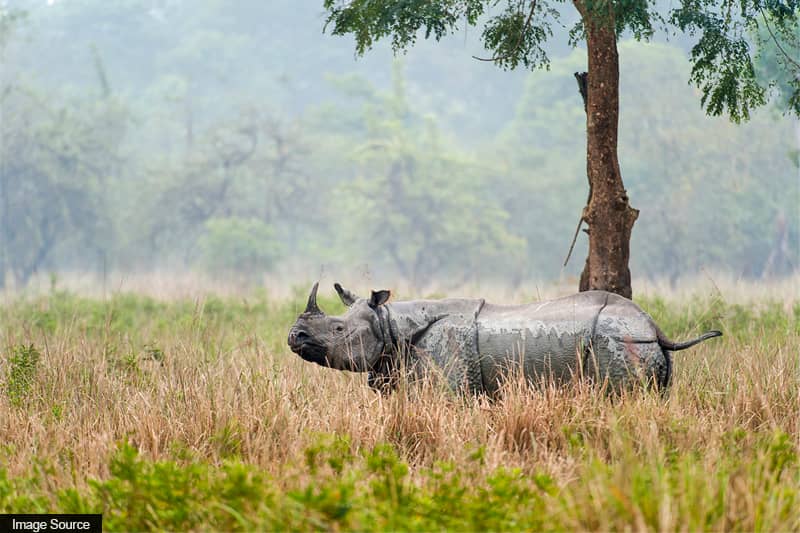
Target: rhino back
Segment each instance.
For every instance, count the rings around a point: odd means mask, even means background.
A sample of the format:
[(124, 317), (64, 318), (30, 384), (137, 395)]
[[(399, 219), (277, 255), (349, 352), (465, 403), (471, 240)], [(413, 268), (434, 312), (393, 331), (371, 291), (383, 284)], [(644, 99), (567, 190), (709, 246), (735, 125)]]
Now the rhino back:
[(570, 297), (517, 306), (485, 305), (478, 318), (478, 339), (484, 385), (487, 390), (494, 390), (502, 376), (510, 367), (518, 367), (522, 362), (522, 369), (527, 377), (537, 376), (550, 377), (562, 381), (569, 378), (571, 371), (575, 366), (578, 351), (591, 333), (595, 319), (605, 300), (595, 294), (581, 293)]
[[(523, 373), (529, 378), (552, 378), (558, 382), (568, 381), (577, 371), (585, 370), (614, 379), (629, 371), (625, 368), (617, 369), (621, 361), (627, 361), (623, 352), (631, 343), (655, 342), (655, 329), (649, 316), (630, 300), (602, 291), (587, 291), (567, 297), (525, 305), (513, 306), (485, 305), (478, 318), (478, 343), (484, 386), (488, 391), (495, 390), (504, 372), (509, 368), (522, 366)], [(587, 348), (592, 348), (591, 368), (583, 368)]]
[(615, 294), (606, 293), (608, 298), (598, 318), (595, 333), (614, 338), (621, 341), (630, 341), (642, 343), (658, 342), (656, 333), (657, 329), (653, 319), (635, 303), (628, 299)]

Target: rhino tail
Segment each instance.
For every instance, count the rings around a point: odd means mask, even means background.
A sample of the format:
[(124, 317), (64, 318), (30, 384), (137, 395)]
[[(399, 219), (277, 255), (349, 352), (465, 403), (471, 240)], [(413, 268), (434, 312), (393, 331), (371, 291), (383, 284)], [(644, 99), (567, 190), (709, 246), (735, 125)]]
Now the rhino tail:
[(674, 342), (665, 337), (663, 333), (659, 330), (658, 333), (658, 342), (661, 347), (670, 351), (675, 351), (687, 349), (699, 343), (711, 338), (722, 336), (722, 332), (717, 330), (709, 331), (694, 339), (682, 342)]

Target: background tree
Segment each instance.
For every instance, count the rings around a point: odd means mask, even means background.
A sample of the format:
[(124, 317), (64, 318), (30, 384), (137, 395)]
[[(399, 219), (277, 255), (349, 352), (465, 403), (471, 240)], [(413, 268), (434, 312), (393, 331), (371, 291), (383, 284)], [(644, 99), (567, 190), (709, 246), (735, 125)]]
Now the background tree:
[(200, 259), (204, 267), (213, 274), (230, 276), (241, 272), (251, 280), (257, 280), (260, 274), (271, 269), (275, 260), (281, 254), (275, 238), (273, 228), (257, 218), (246, 219), (237, 217), (211, 218), (205, 224), (206, 232), (199, 238)]
[[(793, 22), (799, 9), (796, 0), (786, 2), (731, 0), (706, 1), (684, 0), (666, 14), (660, 13), (655, 2), (615, 2), (611, 0), (572, 0), (580, 18), (571, 33), (571, 43), (586, 41), (589, 75), (578, 77), (584, 99), (587, 118), (587, 171), (589, 182), (589, 197), (581, 219), (588, 224), (589, 252), (580, 282), (580, 290), (601, 289), (631, 297), (629, 262), (631, 231), (639, 212), (630, 206), (621, 175), (617, 153), (619, 110), (619, 65), (617, 41), (627, 31), (638, 40), (653, 37), (655, 25), (668, 23), (682, 31), (699, 34), (699, 40), (690, 53), (692, 64), (691, 81), (701, 89), (701, 104), (712, 116), (726, 113), (736, 122), (749, 118), (751, 108), (765, 103), (765, 87), (756, 79), (747, 30), (770, 18), (778, 29)], [(462, 28), (464, 24), (483, 25), (484, 46), (494, 55), (486, 60), (511, 70), (520, 64), (533, 68), (548, 66), (549, 60), (543, 46), (559, 13), (543, 0), (508, 0), (504, 11), (487, 19), (481, 17), (499, 2), (483, 0), (415, 0), (399, 2), (395, 0), (324, 0), (333, 35), (351, 34), (355, 37), (357, 53), (362, 54), (378, 40), (389, 36), (395, 51), (404, 50), (421, 36), (439, 39)]]
[(2, 183), (2, 202), (4, 262), (3, 272), (10, 272), (17, 284), (24, 285), (31, 276), (50, 261), (59, 248), (78, 247), (101, 263), (112, 240), (113, 224), (105, 199), (107, 183), (121, 164), (119, 145), (125, 130), (127, 115), (124, 106), (112, 99), (70, 101), (59, 105), (18, 79), (15, 84), (6, 87), (3, 97), (4, 112), (0, 126), (0, 179)]
[[(625, 104), (620, 111), (620, 157), (630, 197), (648, 208), (641, 211), (632, 240), (631, 269), (641, 277), (656, 275), (675, 283), (700, 271), (716, 272), (735, 264), (736, 277), (760, 277), (772, 243), (776, 216), (786, 214), (789, 254), (796, 258), (800, 252), (796, 205), (800, 205), (800, 182), (787, 153), (794, 145), (793, 122), (766, 108), (757, 113), (746, 123), (737, 125), (723, 117), (709, 117), (697, 105), (697, 91), (687, 84), (670, 82), (690, 72), (690, 61), (682, 50), (669, 44), (641, 43), (629, 40), (619, 44), (621, 69), (639, 74), (621, 79), (620, 98)], [(573, 73), (583, 65), (586, 57), (577, 49), (566, 58), (553, 61), (549, 70), (531, 73), (514, 116), (483, 159), (505, 159), (509, 163), (494, 179), (494, 190), (533, 252), (526, 259), (531, 279), (541, 272), (556, 272), (566, 250), (565, 235), (573, 235), (576, 220), (569, 214), (580, 211), (584, 199), (574, 194), (586, 180), (581, 161), (586, 144), (573, 133), (581, 129), (585, 120), (583, 108), (575, 105)], [(574, 256), (585, 252), (586, 241), (577, 242)], [(774, 270), (772, 276), (789, 274), (786, 270)]]
[(355, 179), (340, 185), (338, 204), (349, 235), (361, 235), (360, 244), (367, 256), (386, 260), (416, 288), (424, 287), (436, 278), (442, 279), (448, 274), (458, 284), (500, 267), (517, 278), (525, 251), (525, 241), (509, 229), (507, 212), (487, 194), (485, 165), (451, 147), (430, 117), (421, 116), (409, 110), (402, 68), (395, 63), (393, 90), (386, 95), (362, 86), (357, 96), (363, 103), (360, 113), (365, 135), (353, 143), (357, 147), (351, 152), (355, 165)]
[[(284, 283), (303, 282), (323, 270), (350, 277), (368, 273), (373, 282), (450, 287), (465, 282), (503, 286), (524, 280), (527, 288), (560, 278), (577, 285), (578, 261), (560, 268), (585, 197), (574, 192), (585, 184), (585, 111), (575, 90), (573, 72), (585, 69), (585, 52), (568, 47), (569, 5), (547, 46), (551, 72), (475, 68), (475, 62), (456, 60), (483, 45), (477, 31), (437, 42), (421, 42), (404, 56), (402, 84), (393, 66), (390, 42), (380, 43), (360, 61), (353, 61), (352, 41), (321, 34), (320, 4), (258, 0), (177, 2), (173, 0), (73, 1), (9, 0), (2, 5), (27, 13), (3, 27), (0, 81), (0, 272), (15, 286), (38, 282), (35, 272), (84, 273), (190, 270), (252, 282), (263, 280), (265, 272)], [(620, 80), (620, 156), (631, 201), (644, 206), (632, 237), (631, 267), (640, 278), (692, 278), (700, 269), (746, 277), (791, 275), (799, 263), (800, 226), (797, 169), (787, 154), (796, 152), (795, 122), (780, 115), (786, 104), (754, 112), (747, 124), (736, 126), (724, 118), (708, 118), (697, 103), (699, 93), (684, 82), (691, 72), (689, 36), (677, 34), (664, 43), (638, 43), (623, 37), (619, 44), (621, 69), (639, 73)], [(762, 22), (751, 39), (774, 71), (787, 74), (770, 40)], [(586, 238), (576, 243), (576, 257), (586, 252)], [(398, 163), (400, 179), (390, 179), (393, 164)], [(396, 246), (399, 262), (386, 252)], [(14, 257), (4, 260), (7, 242)], [(762, 84), (776, 76), (766, 71)]]
[[(759, 47), (757, 66), (759, 75), (762, 80), (774, 80), (775, 106), (779, 112), (786, 113), (791, 110), (800, 115), (800, 18), (787, 17), (776, 24), (774, 19), (764, 14), (760, 25), (753, 32)], [(766, 278), (794, 271), (800, 264), (800, 254), (793, 253), (792, 244), (800, 243), (800, 237), (793, 234), (793, 228), (787, 210), (780, 210), (774, 217), (774, 231), (770, 249), (761, 275)], [(795, 120), (795, 143), (788, 155), (792, 160), (800, 176), (800, 116)], [(785, 17), (785, 13), (779, 12), (778, 17)]]
[[(271, 240), (266, 238), (267, 233), (285, 235), (282, 247), (271, 243), (264, 247), (265, 260), (243, 262), (242, 270), (251, 274), (256, 265), (273, 265), (280, 249), (293, 253), (304, 253), (300, 234), (304, 229), (327, 224), (326, 210), (320, 206), (320, 198), (312, 193), (324, 189), (325, 179), (323, 175), (314, 175), (306, 168), (309, 150), (302, 125), (295, 123), (284, 123), (268, 111), (251, 107), (234, 117), (222, 120), (199, 132), (191, 147), (172, 161), (156, 160), (149, 171), (153, 191), (148, 194), (150, 221), (147, 241), (153, 252), (170, 249), (174, 258), (190, 263), (202, 256), (202, 263), (214, 272), (231, 271), (235, 262), (233, 256), (216, 263), (207, 257), (223, 239), (229, 229), (233, 240), (247, 234), (259, 235), (250, 242)], [(270, 228), (269, 233), (259, 225)]]

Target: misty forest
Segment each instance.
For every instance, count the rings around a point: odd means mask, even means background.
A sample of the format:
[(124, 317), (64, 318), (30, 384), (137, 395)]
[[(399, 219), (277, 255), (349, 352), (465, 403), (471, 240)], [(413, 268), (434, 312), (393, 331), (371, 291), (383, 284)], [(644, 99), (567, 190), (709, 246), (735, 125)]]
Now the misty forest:
[(800, 0), (0, 0), (0, 531), (50, 531), (36, 522), (45, 513), (68, 513), (66, 531), (800, 531)]
[[(383, 282), (400, 278), (419, 288), (444, 279), (454, 284), (483, 280), (516, 286), (523, 281), (548, 281), (579, 275), (588, 241), (582, 233), (567, 268), (561, 268), (587, 196), (585, 114), (573, 73), (585, 69), (585, 50), (567, 46), (567, 33), (576, 17), (565, 9), (551, 39), (548, 70), (504, 70), (471, 57), (483, 55), (479, 31), (466, 29), (437, 43), (425, 41), (397, 56), (384, 41), (363, 57), (355, 58), (353, 39), (322, 34), (325, 16), (316, 2), (223, 1), (14, 1), (0, 28), (0, 213), (0, 284), (22, 287), (37, 273), (180, 270), (189, 269), (225, 279), (260, 280), (265, 273), (293, 281), (315, 279), (321, 270), (373, 275)], [(798, 164), (800, 129), (777, 85), (770, 104), (758, 109), (743, 124), (705, 115), (697, 89), (690, 84), (692, 36), (659, 32), (649, 44), (621, 37), (620, 162), (631, 203), (642, 211), (632, 234), (631, 270), (637, 278), (675, 280), (704, 271), (751, 279), (787, 276), (798, 268), (800, 182)], [(757, 63), (761, 71), (777, 70), (775, 53)]]

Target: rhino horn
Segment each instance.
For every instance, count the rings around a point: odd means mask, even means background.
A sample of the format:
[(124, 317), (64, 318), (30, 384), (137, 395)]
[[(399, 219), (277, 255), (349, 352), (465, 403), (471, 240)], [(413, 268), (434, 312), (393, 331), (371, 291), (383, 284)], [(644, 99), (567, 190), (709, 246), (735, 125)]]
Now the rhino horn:
[(323, 315), (323, 313), (318, 306), (316, 301), (317, 293), (319, 282), (316, 282), (313, 286), (310, 293), (305, 311), (305, 313), (310, 314), (314, 314)]
[(339, 283), (335, 283), (334, 287), (338, 294), (342, 302), (348, 307), (352, 305), (358, 298), (355, 294), (348, 290), (343, 288)]

